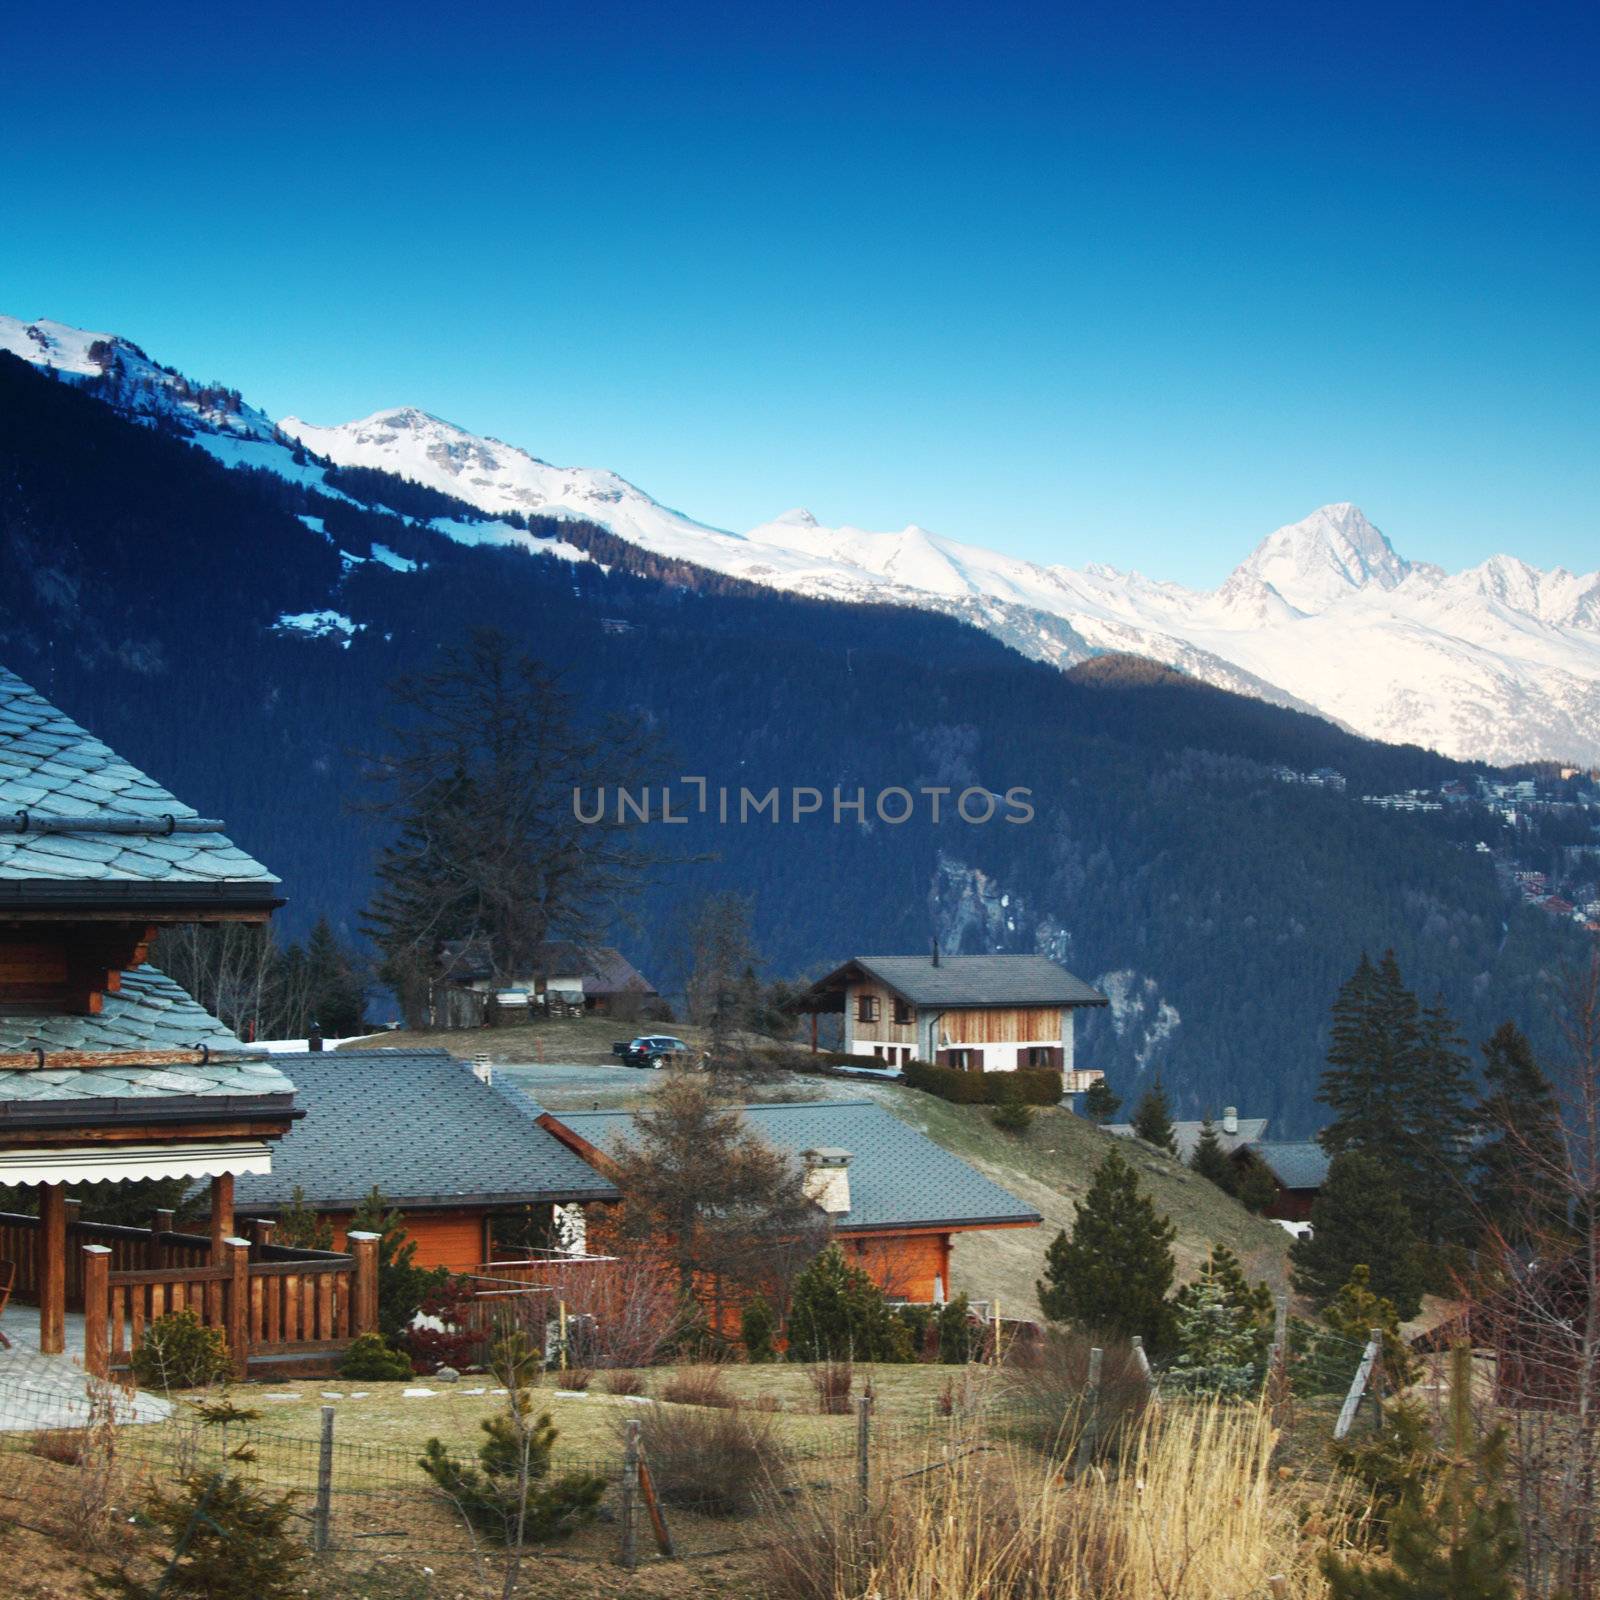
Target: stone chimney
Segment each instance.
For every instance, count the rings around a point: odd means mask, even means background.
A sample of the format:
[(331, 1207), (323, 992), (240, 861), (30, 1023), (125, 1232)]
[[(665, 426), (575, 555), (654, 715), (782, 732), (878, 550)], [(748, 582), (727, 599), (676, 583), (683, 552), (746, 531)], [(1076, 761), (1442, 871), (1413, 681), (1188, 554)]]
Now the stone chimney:
[(471, 1069), (474, 1076), (484, 1083), (493, 1084), (493, 1069), (490, 1057), (487, 1051), (474, 1052)]
[(849, 1168), (852, 1153), (839, 1147), (820, 1147), (803, 1151), (802, 1158), (805, 1168), (805, 1192), (828, 1216), (843, 1216), (851, 1210)]
[(1237, 1135), (1239, 1128), (1237, 1108), (1233, 1106), (1228, 1106), (1224, 1108), (1222, 1123), (1222, 1131), (1229, 1135)]

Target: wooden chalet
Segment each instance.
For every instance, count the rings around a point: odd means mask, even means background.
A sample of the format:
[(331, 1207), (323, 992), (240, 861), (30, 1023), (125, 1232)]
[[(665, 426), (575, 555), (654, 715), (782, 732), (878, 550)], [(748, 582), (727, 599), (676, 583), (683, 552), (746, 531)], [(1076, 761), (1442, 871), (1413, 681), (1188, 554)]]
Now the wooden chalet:
[[(125, 1365), (149, 1320), (184, 1307), (226, 1332), (236, 1373), (243, 1375), (251, 1358), (337, 1351), (376, 1320), (376, 1240), (356, 1236), (350, 1254), (278, 1250), (237, 1236), (233, 1198), (237, 1180), (270, 1172), (273, 1148), (300, 1116), (292, 1081), (266, 1057), (251, 1052), (147, 958), (158, 929), (178, 923), (265, 923), (281, 900), (279, 881), (224, 836), (221, 822), (205, 819), (107, 748), (14, 676), (0, 668), (0, 1097), (0, 1188), (14, 1198), (0, 1217), (0, 1288), (9, 1280), (14, 1297), (0, 1335), (25, 1301), (37, 1305), (39, 1353), (63, 1354), (69, 1314), (83, 1314), (83, 1363), (98, 1376)], [(94, 1185), (152, 1178), (202, 1180), (209, 1185), (211, 1223), (205, 1235), (175, 1231), (171, 1213), (155, 1212), (147, 1229), (80, 1221), (80, 1202)]]
[(812, 1048), (816, 1049), (818, 1015), (842, 1015), (845, 1052), (876, 1057), (887, 1066), (902, 1067), (916, 1058), (960, 1070), (1005, 1071), (1033, 1067), (1061, 1071), (1066, 1093), (1081, 1092), (1104, 1074), (1077, 1065), (1074, 1048), (1074, 1017), (1080, 1009), (1108, 1005), (1108, 998), (1047, 958), (1037, 955), (941, 956), (936, 948), (930, 957), (856, 956), (820, 979), (791, 1004), (792, 1011), (810, 1016)]
[(458, 940), (443, 945), (430, 996), (435, 1021), (443, 1027), (470, 1027), (527, 1020), (530, 1015), (578, 1016), (589, 1013), (634, 1017), (660, 994), (615, 947), (582, 945), (573, 941), (548, 941), (540, 946), (526, 973), (497, 985), (487, 947), (483, 940)]
[[(918, 1303), (941, 1303), (951, 1294), (951, 1247), (955, 1235), (987, 1230), (1036, 1227), (1042, 1219), (1036, 1211), (873, 1101), (746, 1105), (740, 1112), (752, 1131), (805, 1166), (809, 1190), (836, 1242), (891, 1298)], [(557, 1138), (601, 1172), (614, 1172), (610, 1156), (633, 1131), (633, 1111), (546, 1112), (527, 1100), (527, 1111)]]
[(294, 1202), (295, 1192), (333, 1226), (335, 1245), (342, 1248), (353, 1211), (374, 1187), (402, 1214), (406, 1233), (417, 1244), (416, 1265), (487, 1276), (528, 1254), (499, 1247), (496, 1232), (539, 1241), (539, 1249), (562, 1237), (577, 1245), (584, 1237), (584, 1206), (617, 1201), (616, 1187), (468, 1066), (443, 1050), (383, 1049), (282, 1055), (273, 1059), (294, 1078), (297, 1102), (306, 1113), (275, 1150), (272, 1170), (239, 1179), (235, 1194), (235, 1213), (268, 1224)]
[(1326, 1180), (1329, 1164), (1328, 1153), (1316, 1141), (1271, 1141), (1258, 1139), (1244, 1142), (1227, 1153), (1241, 1169), (1253, 1163), (1264, 1166), (1273, 1179), (1277, 1192), (1275, 1200), (1264, 1214), (1280, 1221), (1303, 1222), (1309, 1219), (1312, 1207)]

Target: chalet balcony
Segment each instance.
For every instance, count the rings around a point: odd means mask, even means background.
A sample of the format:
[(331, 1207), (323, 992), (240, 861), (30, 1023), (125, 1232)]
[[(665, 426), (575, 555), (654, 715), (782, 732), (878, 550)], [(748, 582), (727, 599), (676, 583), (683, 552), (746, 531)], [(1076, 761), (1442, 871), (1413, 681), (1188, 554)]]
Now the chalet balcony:
[[(127, 1370), (147, 1326), (165, 1314), (188, 1310), (226, 1336), (235, 1377), (244, 1379), (255, 1365), (338, 1355), (361, 1333), (377, 1326), (377, 1235), (353, 1234), (350, 1255), (272, 1245), (270, 1222), (254, 1224), (255, 1239), (189, 1234), (173, 1229), (171, 1212), (157, 1212), (149, 1229), (79, 1221), (75, 1202), (64, 1202), (59, 1224), (46, 1217), (0, 1212), (0, 1260), (14, 1266), (11, 1302), (0, 1328), (13, 1343), (46, 1355), (65, 1355), (69, 1319), (81, 1323), (80, 1359), (89, 1375), (104, 1378)], [(18, 1338), (19, 1302), (38, 1306), (37, 1337)]]

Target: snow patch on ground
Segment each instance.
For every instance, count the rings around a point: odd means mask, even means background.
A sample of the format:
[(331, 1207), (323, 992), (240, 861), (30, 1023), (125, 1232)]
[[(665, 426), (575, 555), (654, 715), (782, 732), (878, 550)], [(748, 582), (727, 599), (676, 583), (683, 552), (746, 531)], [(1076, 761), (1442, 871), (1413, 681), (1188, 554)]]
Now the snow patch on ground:
[(348, 649), (355, 634), (367, 625), (357, 623), (342, 613), (330, 609), (309, 612), (281, 615), (273, 625), (276, 631), (300, 633), (313, 638), (339, 638), (343, 648)]

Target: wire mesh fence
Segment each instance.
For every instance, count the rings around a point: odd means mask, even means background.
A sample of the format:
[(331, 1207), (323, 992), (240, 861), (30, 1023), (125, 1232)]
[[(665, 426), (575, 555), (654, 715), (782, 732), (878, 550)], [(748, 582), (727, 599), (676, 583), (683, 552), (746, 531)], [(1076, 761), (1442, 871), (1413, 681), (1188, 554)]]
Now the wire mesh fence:
[[(943, 1383), (891, 1390), (882, 1403), (859, 1392), (833, 1415), (788, 1372), (786, 1397), (745, 1395), (737, 1406), (680, 1404), (604, 1391), (562, 1396), (562, 1435), (549, 1460), (549, 1479), (588, 1478), (599, 1484), (598, 1501), (545, 1553), (594, 1564), (651, 1558), (657, 1551), (692, 1560), (761, 1547), (778, 1539), (790, 1518), (830, 1518), (898, 1485), (925, 1483), (959, 1463), (1049, 1458), (1068, 1470), (1083, 1459), (1085, 1430), (1099, 1452), (1156, 1391), (1119, 1389), (1109, 1381), (1033, 1388), (1001, 1370), (950, 1369)], [(304, 1405), (303, 1420), (321, 1408), (324, 1426), (312, 1437), (285, 1427), (251, 1390), (235, 1390), (233, 1403), (256, 1414), (208, 1421), (202, 1406), (176, 1399), (149, 1420), (130, 1421), (130, 1397), (111, 1386), (86, 1386), (86, 1402), (64, 1410), (60, 1391), (0, 1377), (0, 1519), (23, 1522), (64, 1539), (83, 1537), (98, 1522), (125, 1521), (154, 1493), (211, 1473), (227, 1473), (289, 1501), (307, 1546), (318, 1553), (494, 1559), (507, 1531), (487, 1528), (424, 1472), (415, 1427), (404, 1442), (384, 1442), (379, 1412)], [(440, 1421), (450, 1454), (475, 1466), (485, 1418), (508, 1414), (509, 1400), (485, 1386), (440, 1401), (427, 1422)], [(1326, 1340), (1322, 1349), (1295, 1353), (1305, 1394), (1336, 1394), (1359, 1362), (1361, 1346)], [(551, 1391), (534, 1390), (535, 1414)]]

